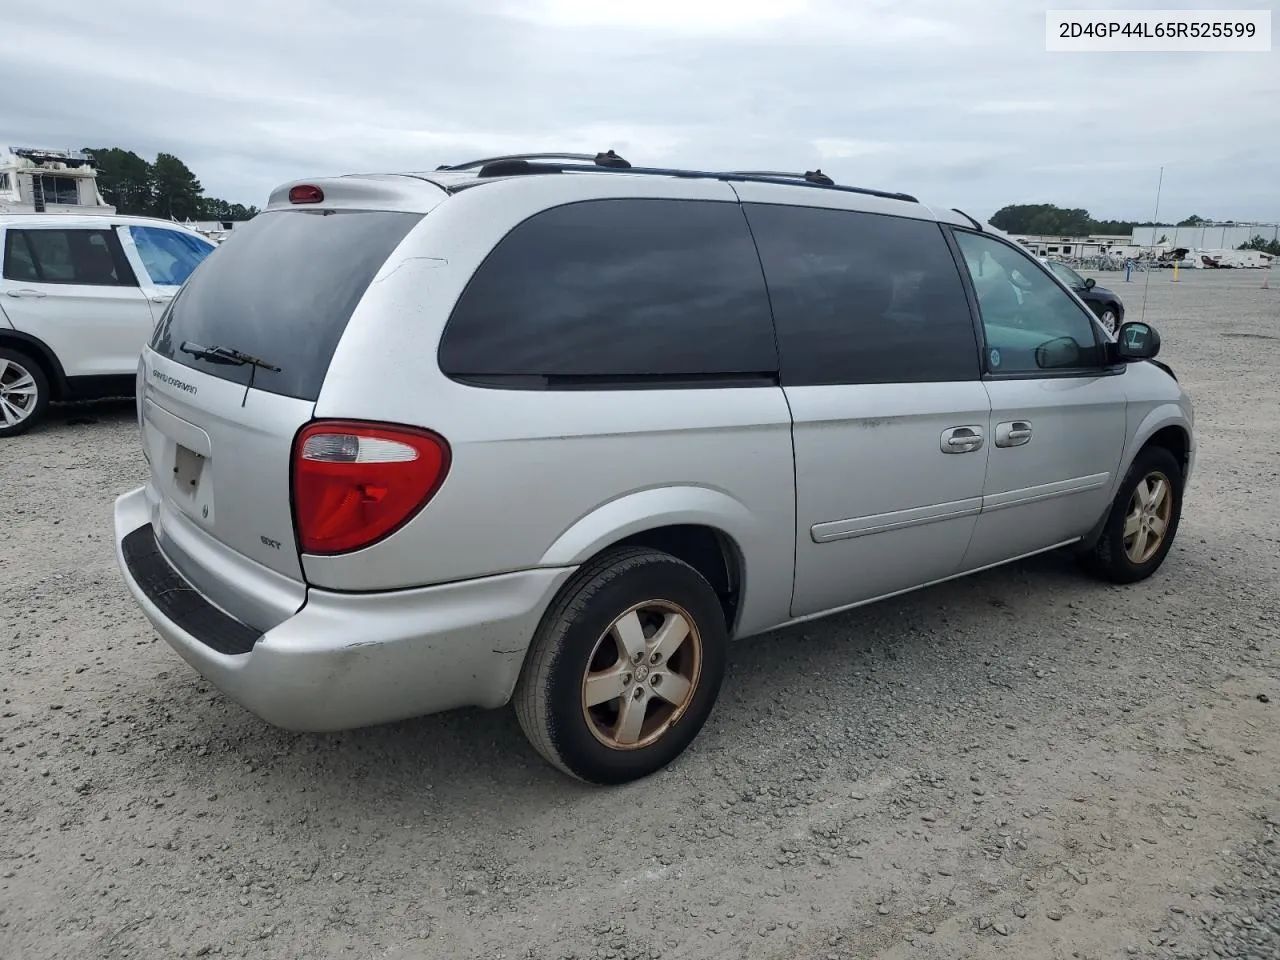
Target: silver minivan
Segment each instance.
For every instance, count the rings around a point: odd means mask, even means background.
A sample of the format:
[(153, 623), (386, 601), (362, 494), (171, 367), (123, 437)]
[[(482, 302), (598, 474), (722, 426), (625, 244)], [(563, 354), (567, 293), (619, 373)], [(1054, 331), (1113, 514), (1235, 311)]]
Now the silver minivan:
[(411, 174), (337, 177), (285, 184), (192, 275), (163, 315), (137, 370), (138, 418), (151, 479), (115, 503), (117, 554), (126, 584), (158, 632), (201, 675), (264, 720), (292, 730), (333, 731), (466, 706), (496, 708), (511, 702), (534, 747), (560, 770), (592, 783), (617, 784), (653, 773), (681, 754), (705, 723), (718, 694), (731, 642), (1057, 548), (1073, 548), (1088, 572), (1122, 584), (1151, 576), (1171, 549), (1195, 452), (1192, 409), (1147, 324), (1125, 323), (1113, 338), (1035, 256), (969, 217), (901, 194), (836, 185), (826, 175), (637, 169), (611, 151), (598, 156), (526, 154)]

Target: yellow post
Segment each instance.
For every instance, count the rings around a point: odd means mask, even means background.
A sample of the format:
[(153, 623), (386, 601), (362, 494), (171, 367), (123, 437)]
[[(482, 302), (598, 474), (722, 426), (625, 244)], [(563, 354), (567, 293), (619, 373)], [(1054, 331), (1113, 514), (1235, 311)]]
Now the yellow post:
[(1173, 265), (1173, 269), (1172, 282), (1178, 282), (1179, 278), (1179, 261), (1175, 260)]

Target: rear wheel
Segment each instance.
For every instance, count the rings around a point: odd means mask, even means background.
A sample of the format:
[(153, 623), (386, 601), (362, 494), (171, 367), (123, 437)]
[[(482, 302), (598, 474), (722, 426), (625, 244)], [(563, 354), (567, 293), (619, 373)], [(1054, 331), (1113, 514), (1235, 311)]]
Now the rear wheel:
[(49, 384), (40, 366), (25, 354), (0, 346), (0, 438), (15, 436), (28, 430), (43, 417), (49, 400)]
[(1163, 562), (1172, 546), (1180, 521), (1184, 480), (1181, 467), (1176, 458), (1164, 447), (1148, 447), (1140, 451), (1118, 491), (1102, 534), (1095, 546), (1080, 556), (1086, 570), (1099, 578), (1122, 584), (1136, 582), (1152, 575)]
[(565, 586), (541, 623), (514, 695), (517, 719), (532, 744), (546, 760), (564, 772), (588, 782), (612, 785), (642, 778), (673, 762), (689, 745), (710, 715), (723, 677), (727, 651), (727, 632), (724, 614), (714, 590), (694, 568), (668, 554), (641, 548), (629, 548), (608, 553), (585, 567)]

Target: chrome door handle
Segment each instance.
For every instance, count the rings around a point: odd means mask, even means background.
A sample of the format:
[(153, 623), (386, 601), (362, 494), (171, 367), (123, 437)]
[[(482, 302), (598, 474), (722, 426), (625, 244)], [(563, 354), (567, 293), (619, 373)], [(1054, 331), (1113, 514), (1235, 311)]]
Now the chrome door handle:
[(999, 447), (1012, 447), (1027, 444), (1032, 438), (1032, 425), (1027, 421), (1016, 420), (997, 424), (995, 444)]
[(27, 289), (21, 290), (10, 290), (6, 291), (7, 295), (13, 298), (31, 298), (38, 299), (48, 296), (43, 292)]
[(169, 302), (173, 299), (173, 295), (158, 295), (150, 298), (151, 302), (159, 304), (165, 304)]
[(943, 453), (952, 454), (957, 454), (975, 451), (982, 447), (984, 440), (981, 426), (962, 426), (948, 429), (942, 433), (940, 446)]

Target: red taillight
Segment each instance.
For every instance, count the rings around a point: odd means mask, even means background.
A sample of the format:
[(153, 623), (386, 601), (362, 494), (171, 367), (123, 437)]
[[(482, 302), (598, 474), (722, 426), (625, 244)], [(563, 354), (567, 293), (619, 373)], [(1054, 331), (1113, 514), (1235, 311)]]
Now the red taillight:
[(307, 425), (296, 437), (293, 458), (293, 507), (300, 545), (304, 553), (333, 554), (361, 549), (394, 532), (423, 508), (440, 487), (449, 469), (450, 449), (445, 439), (427, 430), (362, 422), (320, 421)]
[(314, 203), (324, 202), (324, 192), (316, 185), (296, 185), (290, 188), (288, 196), (290, 202), (295, 204)]

